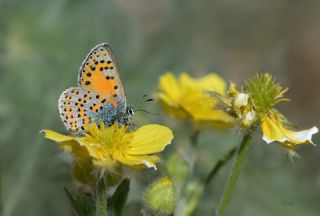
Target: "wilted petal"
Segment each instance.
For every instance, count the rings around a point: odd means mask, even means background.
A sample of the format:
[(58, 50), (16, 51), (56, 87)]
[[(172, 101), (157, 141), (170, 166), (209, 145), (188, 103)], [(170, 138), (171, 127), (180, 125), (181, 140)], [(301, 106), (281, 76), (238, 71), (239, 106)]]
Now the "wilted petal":
[(268, 115), (267, 115), (261, 119), (261, 124), (263, 135), (263, 140), (269, 143), (276, 141), (281, 143), (285, 143), (288, 142), (293, 144), (297, 144), (312, 143), (312, 135), (318, 132), (318, 128), (317, 127), (313, 127), (307, 130), (297, 131), (290, 130), (285, 127), (281, 120), (279, 115), (276, 113), (272, 113)]

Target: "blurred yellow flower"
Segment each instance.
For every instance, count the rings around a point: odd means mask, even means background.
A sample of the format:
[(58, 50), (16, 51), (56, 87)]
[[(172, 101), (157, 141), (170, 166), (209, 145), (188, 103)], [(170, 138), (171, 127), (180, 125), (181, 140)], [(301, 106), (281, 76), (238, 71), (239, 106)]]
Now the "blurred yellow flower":
[(112, 172), (119, 164), (123, 164), (133, 168), (154, 168), (156, 171), (156, 162), (159, 162), (160, 158), (154, 154), (163, 151), (166, 146), (171, 143), (173, 136), (172, 131), (167, 127), (155, 124), (144, 125), (135, 131), (129, 131), (127, 126), (123, 126), (119, 127), (117, 123), (107, 128), (101, 121), (100, 128), (94, 123), (87, 126), (85, 136), (66, 136), (50, 130), (44, 130), (45, 134), (45, 138), (58, 142), (60, 146), (63, 150), (72, 154), (77, 158), (84, 158), (88, 157), (92, 159), (93, 164), (98, 167), (106, 169)]
[(180, 74), (178, 80), (172, 73), (168, 72), (161, 76), (159, 84), (160, 92), (157, 93), (161, 105), (164, 111), (171, 116), (177, 119), (193, 121), (194, 125), (199, 126), (203, 126), (203, 123), (219, 127), (230, 127), (234, 122), (234, 118), (222, 110), (215, 108), (217, 100), (212, 98), (206, 91), (215, 91), (222, 95), (225, 95), (226, 89), (226, 82), (216, 74), (209, 74), (199, 79), (193, 79), (186, 73)]

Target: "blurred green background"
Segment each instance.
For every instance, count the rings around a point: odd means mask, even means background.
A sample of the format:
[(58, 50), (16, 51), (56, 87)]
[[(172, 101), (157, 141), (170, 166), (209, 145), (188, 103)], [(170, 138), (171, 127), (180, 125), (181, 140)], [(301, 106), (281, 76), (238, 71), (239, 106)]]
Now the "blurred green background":
[[(158, 77), (168, 69), (177, 73), (187, 71), (196, 77), (215, 71), (226, 79), (241, 83), (256, 72), (272, 72), (284, 86), (291, 86), (287, 96), (293, 100), (289, 103), (284, 103), (278, 107), (290, 120), (305, 129), (320, 123), (320, 90), (319, 86), (320, 78), (320, 1), (269, 0), (248, 0), (202, 1), (182, 0), (178, 1), (160, 0), (77, 1), (73, 0), (44, 1), (40, 0), (10, 0), (0, 2), (0, 90), (1, 198), (2, 216), (21, 215), (31, 216), (46, 215), (71, 215), (70, 208), (62, 187), (74, 188), (70, 174), (70, 159), (61, 153), (55, 143), (45, 140), (39, 130), (46, 128), (66, 132), (58, 115), (57, 100), (62, 90), (76, 85), (77, 71), (84, 57), (91, 48), (102, 42), (108, 42), (113, 49), (119, 65), (129, 104), (156, 113), (161, 113), (157, 103), (141, 103), (141, 96), (146, 93), (150, 95), (157, 90)], [(297, 151), (303, 157), (292, 164), (280, 146), (263, 144), (260, 133), (251, 148), (229, 209), (229, 215), (245, 216), (294, 215), (320, 215), (320, 153), (318, 148), (310, 145), (302, 146)], [(220, 155), (231, 146), (239, 143), (239, 136), (232, 131), (216, 132), (207, 131), (200, 135), (198, 171), (200, 176), (204, 176)], [(153, 122), (170, 125), (176, 134), (174, 142), (163, 155), (164, 159), (176, 150), (183, 152), (188, 144), (189, 131), (181, 124), (175, 123), (162, 115), (156, 116), (141, 113), (136, 114), (136, 125)], [(222, 169), (207, 193), (195, 215), (212, 215), (224, 186), (230, 165)], [(135, 174), (128, 206), (132, 211), (125, 215), (134, 215), (141, 198), (144, 187), (159, 175), (152, 171)], [(319, 134), (313, 140), (319, 143)]]

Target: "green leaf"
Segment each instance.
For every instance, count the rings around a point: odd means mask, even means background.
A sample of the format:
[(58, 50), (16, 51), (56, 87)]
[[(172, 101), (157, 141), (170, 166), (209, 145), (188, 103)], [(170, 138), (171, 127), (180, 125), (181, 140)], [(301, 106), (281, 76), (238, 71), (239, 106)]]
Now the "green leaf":
[(70, 193), (67, 189), (68, 188), (64, 187), (64, 190), (71, 205), (74, 213), (77, 216), (84, 216), (84, 214), (83, 214), (81, 209), (78, 205), (76, 201), (74, 199)]
[(94, 216), (95, 214), (96, 206), (95, 202), (95, 198), (92, 193), (78, 191), (78, 192), (77, 196), (76, 201), (79, 207), (80, 207), (83, 214), (83, 215), (88, 216)]
[(127, 199), (130, 188), (129, 189), (130, 183), (130, 179), (127, 178), (123, 180), (122, 181), (118, 186), (111, 198), (109, 198), (108, 204), (109, 214), (112, 216), (120, 216), (122, 215), (122, 211)]

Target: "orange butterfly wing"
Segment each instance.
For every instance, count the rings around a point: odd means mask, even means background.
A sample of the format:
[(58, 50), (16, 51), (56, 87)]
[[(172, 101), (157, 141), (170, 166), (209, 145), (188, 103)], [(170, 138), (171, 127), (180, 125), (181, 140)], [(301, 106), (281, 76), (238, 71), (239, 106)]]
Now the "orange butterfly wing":
[(126, 104), (126, 99), (124, 89), (119, 76), (117, 63), (116, 62), (111, 49), (106, 42), (102, 44), (98, 45), (91, 50), (85, 59), (80, 68), (78, 79), (78, 82), (81, 87), (87, 90), (92, 91), (107, 99), (115, 108), (118, 103)]

